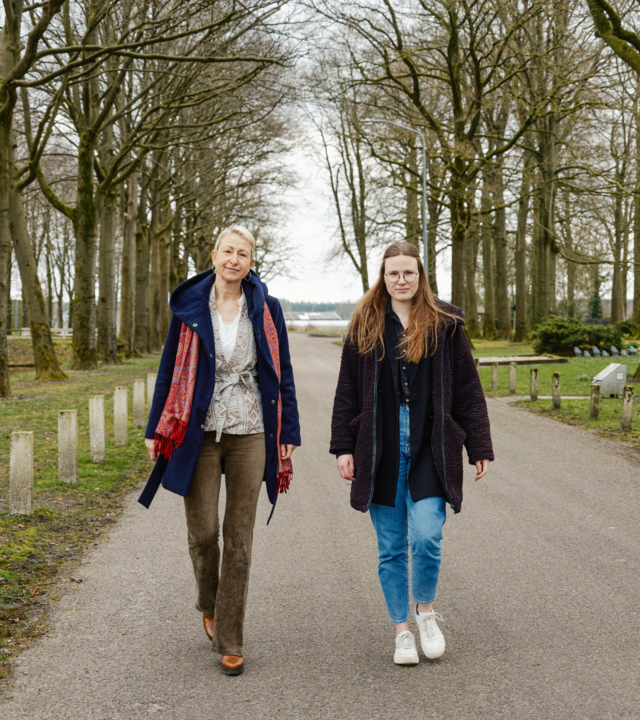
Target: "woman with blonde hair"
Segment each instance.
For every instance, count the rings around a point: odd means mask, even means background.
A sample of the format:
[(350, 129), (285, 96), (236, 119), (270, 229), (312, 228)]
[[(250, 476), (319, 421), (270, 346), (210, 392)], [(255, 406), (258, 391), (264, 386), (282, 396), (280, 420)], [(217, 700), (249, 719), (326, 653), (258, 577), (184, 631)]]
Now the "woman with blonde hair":
[[(418, 626), (422, 648), (427, 659), (439, 658), (445, 651), (445, 640), (436, 620), (443, 620), (433, 609), (441, 562), (441, 542), (447, 502), (456, 514), (461, 510), (463, 469), (462, 447), (466, 447), (470, 463), (477, 468), (476, 481), (487, 473), (489, 462), (494, 459), (485, 399), (464, 328), (463, 312), (432, 295), (417, 248), (406, 242), (394, 242), (385, 251), (377, 282), (357, 304), (344, 347), (333, 411), (330, 452), (336, 455), (340, 475), (351, 482), (351, 507), (369, 513), (377, 535), (379, 558), (378, 573), (390, 618), (396, 627), (394, 663), (403, 665), (419, 663), (415, 639), (408, 626), (411, 612)], [(409, 546), (411, 550), (411, 591), (415, 604), (410, 608), (409, 567)]]
[[(244, 671), (243, 631), (256, 509), (263, 480), (274, 509), (278, 494), (287, 491), (292, 475), (291, 454), (301, 441), (296, 397), (285, 323), (280, 305), (254, 271), (255, 239), (245, 227), (236, 224), (222, 231), (211, 254), (213, 268), (183, 282), (171, 295), (170, 304), (173, 315), (163, 352), (145, 436), (149, 457), (157, 462), (139, 501), (148, 508), (159, 486), (184, 497), (189, 546), (196, 582), (196, 604), (213, 651), (222, 655), (222, 672), (236, 676)], [(222, 472), (225, 476), (226, 496), (223, 529), (224, 550), (220, 564), (218, 503)]]

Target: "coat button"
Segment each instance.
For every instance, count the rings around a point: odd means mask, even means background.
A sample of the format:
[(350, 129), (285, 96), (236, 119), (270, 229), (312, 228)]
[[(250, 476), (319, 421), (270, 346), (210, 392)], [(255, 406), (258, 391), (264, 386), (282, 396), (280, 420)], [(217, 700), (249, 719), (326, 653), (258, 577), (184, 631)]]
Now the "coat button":
[(210, 357), (213, 358), (213, 354), (211, 353), (210, 352)]
[(273, 398), (271, 401), (272, 406), (274, 403), (275, 405), (275, 401)]
[(273, 434), (271, 434), (269, 435), (270, 439), (273, 439)]
[(197, 327), (197, 323), (193, 323), (193, 326), (194, 328)]
[(205, 426), (203, 423), (201, 426), (201, 430), (202, 428), (204, 431)]

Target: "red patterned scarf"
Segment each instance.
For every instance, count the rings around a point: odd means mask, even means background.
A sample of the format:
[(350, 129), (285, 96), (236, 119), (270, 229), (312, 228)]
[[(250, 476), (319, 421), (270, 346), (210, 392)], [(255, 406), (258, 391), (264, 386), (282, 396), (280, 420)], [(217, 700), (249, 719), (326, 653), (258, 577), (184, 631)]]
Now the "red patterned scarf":
[[(199, 352), (199, 336), (183, 323), (178, 348), (170, 390), (159, 422), (155, 432), (155, 443), (156, 451), (170, 461), (172, 454), (184, 441), (191, 412), (196, 376)], [(281, 396), (279, 393), (277, 416), (277, 446), (278, 456), (277, 493), (285, 493), (289, 488), (293, 473), (291, 459), (283, 460), (280, 456), (280, 443), (282, 408)], [(264, 330), (279, 383), (281, 374), (278, 335), (269, 309), (265, 301), (264, 310)]]
[[(291, 458), (283, 460), (280, 455), (280, 442), (282, 411), (282, 404), (281, 395), (279, 392), (277, 416), (277, 441), (278, 461), (277, 484), (277, 493), (286, 493), (289, 488), (293, 473)], [(275, 371), (280, 384), (281, 375), (279, 345), (277, 332), (269, 309), (265, 300), (264, 309), (264, 324), (265, 334), (269, 347)]]
[(155, 448), (158, 453), (163, 455), (167, 460), (171, 460), (173, 452), (183, 443), (189, 422), (195, 385), (199, 352), (199, 336), (183, 323), (181, 331), (170, 390), (160, 419), (155, 432)]

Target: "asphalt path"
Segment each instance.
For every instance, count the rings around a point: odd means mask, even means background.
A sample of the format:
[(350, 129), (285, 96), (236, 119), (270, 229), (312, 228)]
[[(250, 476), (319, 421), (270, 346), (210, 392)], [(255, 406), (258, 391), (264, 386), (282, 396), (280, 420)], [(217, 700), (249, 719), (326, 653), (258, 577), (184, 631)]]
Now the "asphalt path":
[(475, 485), (471, 466), (467, 470), (463, 511), (455, 517), (449, 510), (444, 532), (442, 573), (436, 609), (443, 614), (447, 651), (442, 659), (404, 668), (393, 665), (393, 628), (389, 622), (377, 578), (375, 537), (369, 517), (349, 508), (347, 483), (339, 477), (328, 451), (330, 416), (341, 351), (330, 340), (293, 335), (291, 345), (302, 420), (303, 446), (295, 453), (293, 490), (280, 498), (272, 524), (266, 528), (269, 506), (263, 490), (258, 513), (246, 626), (246, 673), (234, 678), (221, 675), (218, 656), (211, 653), (194, 604), (194, 592), (181, 499), (162, 490), (148, 512), (131, 498), (122, 519), (75, 573), (83, 583), (67, 583), (54, 606), (51, 631), (24, 653), (0, 704), (2, 720), (135, 720), (152, 717), (173, 720), (288, 718), (356, 720), (414, 718), (539, 720), (640, 719), (639, 503), (640, 463), (627, 448), (495, 400), (489, 403), (496, 457), (486, 478)]

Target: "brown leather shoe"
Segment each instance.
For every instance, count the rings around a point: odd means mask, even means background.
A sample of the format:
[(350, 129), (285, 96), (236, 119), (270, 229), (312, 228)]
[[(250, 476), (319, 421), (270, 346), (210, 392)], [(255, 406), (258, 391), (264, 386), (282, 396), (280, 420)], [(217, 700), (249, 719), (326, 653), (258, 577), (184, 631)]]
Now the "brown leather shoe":
[(214, 616), (209, 614), (203, 613), (203, 625), (208, 638), (211, 640), (213, 639), (214, 625)]
[(222, 658), (222, 673), (229, 675), (239, 675), (243, 673), (244, 669), (244, 660), (242, 657), (229, 655), (224, 655)]

